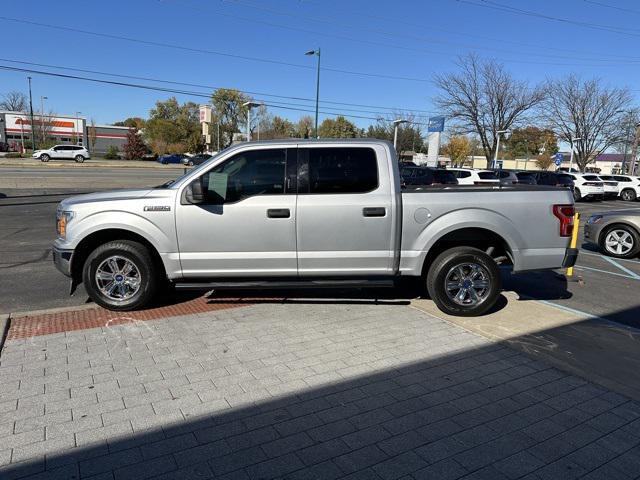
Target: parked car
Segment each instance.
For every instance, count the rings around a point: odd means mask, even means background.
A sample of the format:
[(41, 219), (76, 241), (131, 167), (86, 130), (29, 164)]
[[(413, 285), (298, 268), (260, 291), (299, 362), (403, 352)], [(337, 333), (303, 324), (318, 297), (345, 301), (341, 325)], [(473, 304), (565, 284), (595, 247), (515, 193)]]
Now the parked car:
[(189, 157), (184, 154), (169, 154), (165, 155), (162, 155), (157, 158), (157, 162), (164, 164), (187, 164)]
[(535, 179), (538, 185), (544, 185), (560, 187), (572, 187), (573, 181), (569, 174), (545, 171), (532, 171), (528, 172), (531, 173)]
[(605, 254), (618, 258), (631, 258), (637, 256), (640, 252), (640, 211), (636, 210), (624, 211), (626, 210), (620, 210), (594, 214), (590, 216), (585, 225), (584, 232), (584, 236), (585, 240), (598, 246)]
[(436, 169), (428, 167), (402, 167), (400, 170), (401, 179), (404, 186), (419, 186), (440, 185), (447, 184), (452, 185), (459, 184), (453, 173), (447, 170), (441, 169)]
[(574, 212), (573, 198), (567, 190), (539, 186), (530, 190), (489, 188), (494, 184), (443, 189), (400, 189), (400, 172), (393, 144), (373, 139), (295, 140), (242, 143), (227, 148), (206, 164), (158, 188), (94, 193), (62, 200), (56, 212), (58, 235), (53, 247), (53, 263), (72, 280), (72, 289), (81, 281), (94, 302), (111, 310), (133, 310), (148, 304), (166, 281), (181, 289), (249, 289), (340, 286), (353, 287), (393, 286), (400, 277), (420, 278), (437, 306), (447, 314), (469, 316), (482, 314), (494, 305), (501, 291), (501, 267), (511, 267), (514, 272), (573, 266), (578, 250), (569, 248)]
[(186, 160), (186, 164), (190, 166), (196, 166), (201, 164), (213, 157), (212, 155), (204, 153), (200, 154), (197, 154), (187, 158)]
[(537, 185), (537, 182), (533, 173), (534, 172), (522, 171), (515, 172), (515, 174), (518, 179), (518, 184), (533, 185)]
[(476, 170), (468, 168), (449, 168), (448, 171), (452, 172), (456, 177), (460, 185), (499, 185), (500, 181), (494, 171), (488, 170)]
[(574, 185), (573, 192), (574, 200), (576, 201), (592, 199), (593, 200), (603, 200), (604, 196), (604, 186), (602, 181), (596, 174), (580, 174), (572, 173), (568, 175), (572, 178)]
[(514, 185), (519, 183), (518, 177), (514, 171), (508, 170), (499, 169), (494, 171), (496, 175), (499, 180), (501, 185)]
[(597, 175), (603, 183), (604, 191), (604, 198), (617, 198), (620, 192), (619, 187), (619, 182), (615, 180), (615, 178), (611, 175)]
[(90, 153), (85, 147), (76, 145), (57, 145), (47, 149), (35, 150), (31, 157), (39, 159), (43, 162), (47, 162), (51, 159), (74, 159), (77, 163), (81, 163), (90, 158)]
[(633, 201), (637, 200), (640, 196), (640, 177), (635, 176), (623, 175), (614, 175), (613, 178), (618, 182), (619, 192), (620, 198), (625, 201)]

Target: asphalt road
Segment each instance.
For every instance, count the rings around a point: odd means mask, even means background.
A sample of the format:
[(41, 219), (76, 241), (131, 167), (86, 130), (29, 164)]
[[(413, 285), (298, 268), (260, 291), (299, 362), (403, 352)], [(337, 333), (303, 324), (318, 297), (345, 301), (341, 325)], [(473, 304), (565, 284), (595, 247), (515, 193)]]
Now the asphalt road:
[[(99, 189), (95, 183), (109, 182), (128, 187), (157, 185), (175, 176), (175, 171), (160, 172), (141, 169), (114, 170), (108, 169), (74, 170), (70, 169), (47, 169), (47, 177), (37, 180), (45, 183), (58, 176), (80, 180), (84, 188), (61, 190), (31, 187), (27, 190), (16, 190), (0, 187), (0, 313), (5, 313), (83, 304), (89, 300), (81, 286), (72, 298), (68, 296), (68, 280), (56, 271), (51, 261), (50, 246), (55, 237), (54, 225), (55, 209), (60, 200), (75, 193)], [(551, 303), (562, 308), (570, 309), (640, 328), (640, 260), (615, 260), (605, 257), (583, 245), (574, 276), (571, 280), (556, 272), (537, 272), (515, 275), (505, 274), (505, 288), (536, 299)], [(613, 209), (640, 208), (640, 203), (630, 204), (619, 201), (578, 203), (578, 208), (585, 220), (591, 212)], [(0, 169), (0, 176), (17, 174), (11, 169)], [(30, 175), (20, 170), (19, 175)], [(398, 292), (403, 297), (407, 292)]]

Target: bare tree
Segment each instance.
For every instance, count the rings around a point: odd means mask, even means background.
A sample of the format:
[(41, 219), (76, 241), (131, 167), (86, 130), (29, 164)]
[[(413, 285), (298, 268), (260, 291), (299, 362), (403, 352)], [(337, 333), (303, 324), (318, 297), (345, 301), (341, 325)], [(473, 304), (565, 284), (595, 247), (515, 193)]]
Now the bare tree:
[(26, 111), (27, 107), (27, 97), (24, 93), (17, 91), (9, 91), (6, 95), (2, 95), (3, 100), (0, 103), (0, 110), (4, 110), (22, 112)]
[(605, 87), (600, 79), (582, 80), (573, 74), (561, 79), (548, 81), (546, 87), (547, 94), (542, 105), (542, 117), (561, 139), (569, 143), (575, 138), (580, 138), (574, 144), (576, 162), (581, 172), (601, 153), (610, 147), (624, 141), (627, 124), (624, 120), (628, 113), (623, 109), (627, 108), (632, 98), (627, 88)]
[(449, 117), (456, 120), (460, 128), (466, 133), (471, 133), (478, 136), (487, 160), (492, 160), (496, 148), (498, 131), (507, 130), (521, 124), (530, 110), (542, 101), (544, 91), (538, 86), (531, 88), (527, 82), (517, 80), (500, 64), (493, 60), (481, 60), (476, 54), (470, 54), (457, 60), (460, 71), (436, 76), (434, 82), (441, 92), (435, 99), (435, 103), (442, 112)]

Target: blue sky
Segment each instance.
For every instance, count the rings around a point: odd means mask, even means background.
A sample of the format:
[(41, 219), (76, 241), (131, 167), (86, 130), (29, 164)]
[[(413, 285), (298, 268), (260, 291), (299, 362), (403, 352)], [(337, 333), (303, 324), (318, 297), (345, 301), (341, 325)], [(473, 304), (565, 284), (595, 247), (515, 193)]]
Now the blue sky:
[[(376, 108), (322, 104), (321, 110), (371, 117), (391, 111), (379, 107), (404, 108), (436, 115), (432, 101), (435, 91), (430, 80), (435, 73), (453, 70), (456, 57), (471, 51), (502, 61), (515, 76), (534, 82), (573, 71), (585, 77), (600, 76), (613, 85), (640, 89), (640, 54), (637, 47), (640, 36), (640, 5), (635, 0), (412, 0), (391, 2), (376, 0), (112, 0), (105, 2), (68, 0), (60, 2), (22, 0), (3, 10), (0, 16), (183, 47), (179, 49), (139, 43), (0, 19), (3, 45), (0, 64), (187, 90), (207, 95), (208, 88), (165, 85), (148, 81), (123, 79), (12, 63), (8, 60), (61, 66), (210, 86), (232, 87), (249, 91), (311, 99), (315, 97), (315, 58), (303, 56), (305, 51), (321, 46), (323, 67), (367, 74), (361, 76), (322, 69), (321, 100), (374, 106)], [(99, 123), (109, 123), (131, 116), (146, 116), (155, 102), (171, 94), (32, 74), (34, 109), (39, 110), (40, 96), (48, 96), (44, 109), (67, 115), (77, 111)], [(26, 91), (26, 73), (0, 70), (0, 94), (14, 89)], [(551, 19), (503, 11), (501, 4), (585, 24), (579, 25)], [(288, 107), (313, 110), (313, 102), (254, 95), (261, 100), (301, 104)], [(187, 49), (207, 50), (298, 65), (292, 66), (246, 60)], [(305, 112), (270, 108), (270, 112), (295, 120)], [(180, 100), (206, 101), (204, 97), (177, 95)], [(353, 118), (362, 127), (373, 120)], [(369, 74), (406, 77), (402, 79), (383, 78)]]

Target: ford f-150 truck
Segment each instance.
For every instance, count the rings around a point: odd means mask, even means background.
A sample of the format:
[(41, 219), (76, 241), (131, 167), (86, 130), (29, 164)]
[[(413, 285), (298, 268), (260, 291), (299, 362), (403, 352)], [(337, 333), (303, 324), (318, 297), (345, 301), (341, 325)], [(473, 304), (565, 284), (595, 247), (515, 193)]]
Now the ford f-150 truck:
[(133, 310), (147, 305), (166, 282), (178, 288), (214, 290), (228, 288), (358, 287), (392, 285), (401, 277), (421, 277), (431, 298), (447, 314), (472, 316), (482, 314), (494, 304), (501, 290), (500, 266), (511, 267), (514, 272), (572, 266), (578, 251), (568, 248), (573, 226), (574, 202), (569, 190), (543, 186), (455, 185), (401, 187), (398, 162), (393, 146), (384, 141), (360, 139), (356, 140), (294, 140), (245, 143), (231, 147), (176, 180), (155, 188), (97, 193), (64, 199), (57, 209), (57, 236), (53, 249), (53, 260), (60, 271), (72, 278), (72, 289), (81, 281), (95, 303), (112, 310)]

